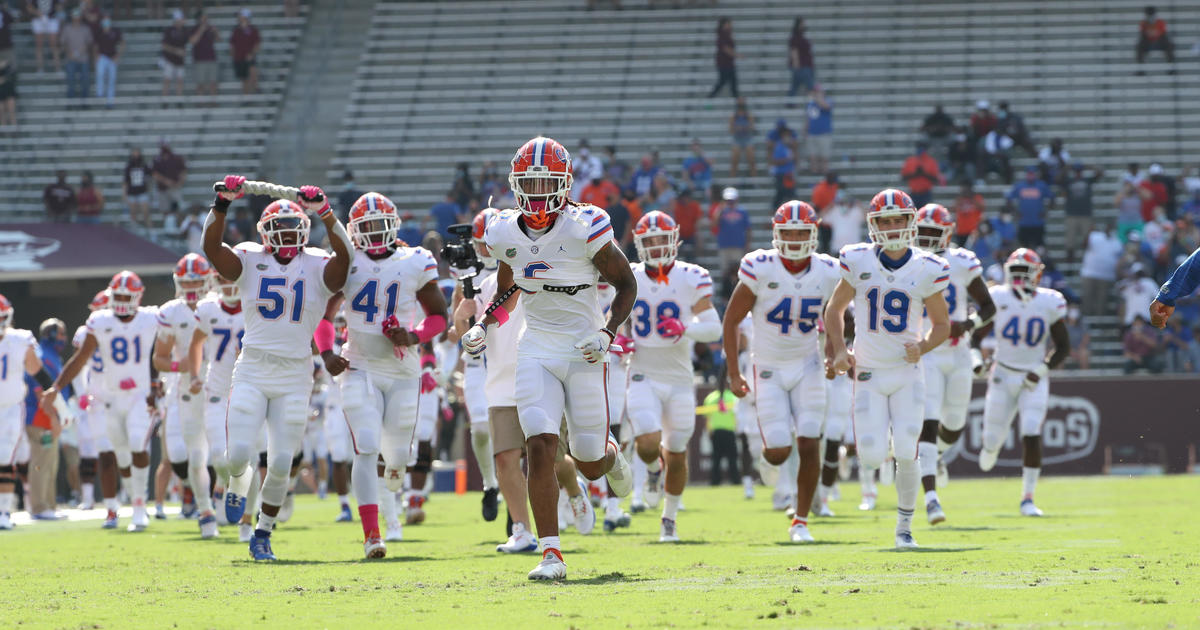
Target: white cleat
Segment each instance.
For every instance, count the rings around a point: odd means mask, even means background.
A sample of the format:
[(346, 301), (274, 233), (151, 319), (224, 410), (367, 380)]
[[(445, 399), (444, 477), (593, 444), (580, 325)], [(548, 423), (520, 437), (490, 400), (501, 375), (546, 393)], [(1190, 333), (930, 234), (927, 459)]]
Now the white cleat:
[(677, 533), (676, 523), (673, 519), (662, 518), (661, 521), (660, 535), (659, 542), (679, 542), (680, 539)]
[(938, 500), (935, 499), (927, 503), (926, 508), (928, 521), (930, 525), (935, 525), (943, 522), (946, 520), (946, 516)]
[(211, 510), (200, 515), (198, 522), (202, 539), (209, 539), (216, 538), (219, 532), (217, 519), (215, 515)]
[(392, 492), (398, 492), (403, 489), (405, 473), (405, 469), (401, 469), (385, 467), (383, 478), (385, 482), (385, 487)]
[(754, 479), (749, 476), (743, 476), (744, 499), (750, 500), (755, 497)]
[(386, 544), (377, 536), (373, 536), (366, 539), (364, 543), (364, 554), (366, 559), (383, 559), (386, 555)]
[(254, 529), (252, 525), (247, 523), (241, 523), (239, 526), (239, 533), (238, 538), (239, 542), (248, 543), (252, 538)]
[(386, 523), (386, 530), (384, 539), (388, 542), (398, 542), (403, 540), (403, 533), (402, 524), (398, 521), (393, 522)]
[(789, 537), (792, 542), (801, 543), (808, 543), (816, 541), (805, 524), (795, 523), (789, 529)]
[(497, 546), (497, 552), (508, 553), (526, 553), (535, 552), (539, 546), (536, 538), (531, 533), (526, 530), (524, 525), (520, 523), (513, 523), (512, 533), (507, 542)]
[(838, 476), (841, 481), (848, 481), (851, 479), (852, 467), (852, 462), (846, 446), (843, 445), (838, 448), (839, 453), (838, 466)]
[(0, 513), (0, 531), (12, 530), (14, 527), (11, 517), (9, 513)]
[(294, 493), (290, 491), (285, 495), (285, 498), (278, 512), (278, 517), (277, 521), (280, 523), (285, 523), (291, 518), (294, 513)]
[(1039, 517), (1043, 516), (1043, 511), (1036, 507), (1032, 499), (1031, 498), (1022, 500), (1020, 507), (1020, 512), (1022, 516), (1035, 517)]
[(859, 505), (858, 509), (862, 511), (871, 511), (875, 509), (876, 503), (876, 495), (872, 494), (863, 494), (860, 505)]
[(776, 511), (784, 511), (793, 507), (794, 499), (793, 495), (776, 490), (772, 496), (772, 508)]
[(982, 448), (979, 455), (979, 462), (980, 470), (984, 472), (990, 471), (996, 464), (999, 456), (999, 450), (991, 451)]
[(618, 448), (613, 466), (606, 474), (610, 490), (618, 497), (624, 498), (630, 494), (633, 484), (633, 479), (632, 470), (628, 463), (620, 451), (618, 446)]
[(895, 548), (898, 550), (914, 549), (919, 547), (909, 531), (895, 533)]
[(213, 497), (213, 504), (218, 507), (215, 511), (215, 515), (218, 525), (225, 526), (230, 524), (226, 516), (224, 508), (224, 493), (222, 489), (221, 491), (214, 492)]
[(580, 534), (585, 535), (590, 534), (594, 528), (596, 521), (596, 513), (585, 493), (569, 499), (570, 508), (572, 512), (572, 523)]
[(564, 489), (560, 488), (558, 504), (558, 519), (560, 531), (564, 531), (573, 524), (573, 515), (569, 501), (569, 496)]
[(937, 467), (935, 479), (936, 487), (939, 489), (943, 488), (949, 484), (949, 478), (948, 469), (945, 463), (939, 455), (937, 462)]
[(149, 524), (149, 517), (146, 508), (144, 504), (140, 505), (134, 504), (133, 511), (130, 525), (126, 528), (128, 532), (140, 532), (145, 530)]
[(528, 579), (533, 580), (558, 580), (565, 579), (566, 575), (566, 564), (556, 552), (551, 549), (544, 552), (542, 561), (528, 575)]
[(835, 516), (834, 512), (830, 508), (827, 501), (820, 501), (816, 509), (814, 510), (814, 514), (819, 517), (831, 517)]
[(662, 500), (664, 489), (665, 470), (662, 468), (657, 472), (648, 472), (643, 488), (643, 495), (646, 506), (650, 509), (656, 509)]

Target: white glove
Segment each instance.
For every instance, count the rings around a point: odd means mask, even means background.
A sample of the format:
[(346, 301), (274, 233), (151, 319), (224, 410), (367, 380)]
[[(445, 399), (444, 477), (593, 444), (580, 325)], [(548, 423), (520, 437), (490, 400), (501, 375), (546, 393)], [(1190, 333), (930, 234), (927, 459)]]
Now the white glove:
[(1036, 390), (1040, 382), (1045, 380), (1048, 374), (1049, 368), (1044, 362), (1032, 371), (1027, 374), (1023, 384), (1025, 388), (1031, 391)]
[(485, 343), (486, 337), (486, 328), (482, 325), (478, 323), (474, 325), (463, 335), (461, 340), (464, 348), (469, 355), (476, 356), (483, 352), (486, 347)]
[(970, 352), (973, 374), (976, 376), (982, 376), (986, 370), (985, 363), (981, 351), (976, 348), (971, 348)]
[(587, 362), (594, 364), (603, 361), (608, 350), (614, 338), (612, 334), (607, 331), (602, 329), (595, 332), (576, 343), (574, 347), (580, 351)]

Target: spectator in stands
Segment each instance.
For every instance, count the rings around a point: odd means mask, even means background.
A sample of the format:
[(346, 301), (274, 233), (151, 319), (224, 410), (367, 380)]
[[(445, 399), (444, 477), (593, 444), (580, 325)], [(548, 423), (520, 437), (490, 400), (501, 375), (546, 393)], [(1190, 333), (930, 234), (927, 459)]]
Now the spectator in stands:
[(405, 210), (401, 212), (401, 219), (400, 226), (397, 232), (397, 237), (410, 246), (417, 246), (422, 242), (425, 232), (421, 227), (420, 222), (415, 219), (414, 214), (410, 211)]
[(772, 164), (773, 157), (775, 153), (776, 146), (779, 142), (790, 139), (791, 145), (790, 147), (794, 153), (798, 151), (799, 146), (798, 141), (799, 134), (788, 126), (787, 121), (783, 118), (779, 118), (773, 128), (766, 133), (766, 156), (768, 164)]
[(1150, 165), (1147, 172), (1148, 176), (1142, 179), (1138, 185), (1140, 189), (1146, 192), (1140, 193), (1142, 201), (1141, 208), (1141, 217), (1144, 222), (1152, 220), (1156, 208), (1161, 208), (1165, 211), (1169, 202), (1169, 192), (1165, 183), (1164, 171), (1161, 165), (1155, 163)]
[(578, 200), (582, 203), (593, 205), (602, 209), (607, 209), (612, 198), (619, 197), (619, 187), (604, 175), (601, 169), (592, 180), (584, 181), (576, 180), (572, 188), (579, 188)]
[(504, 184), (494, 160), (487, 160), (481, 166), (479, 182), (478, 199), (482, 204), (489, 204), (489, 198), (495, 198), (501, 196), (503, 193)]
[[(614, 204), (610, 205), (609, 214), (614, 236), (628, 257), (633, 257), (632, 229), (643, 214), (643, 212), (635, 192), (632, 188), (626, 188), (621, 191), (619, 200)], [(623, 226), (623, 230), (617, 228)]]
[(1123, 370), (1125, 374), (1131, 374), (1139, 369), (1144, 369), (1153, 374), (1160, 374), (1165, 367), (1162, 355), (1162, 344), (1157, 331), (1147, 325), (1142, 315), (1138, 314), (1130, 321), (1130, 325), (1123, 337), (1123, 357), (1125, 361)]
[(832, 207), (840, 190), (839, 177), (837, 173), (833, 171), (829, 171), (825, 175), (813, 188), (811, 194), (811, 204), (818, 213), (824, 213)]
[(996, 261), (996, 254), (1003, 246), (1000, 236), (994, 231), (990, 220), (985, 220), (980, 223), (975, 231), (969, 235), (963, 246), (967, 249), (973, 251), (980, 260), (982, 265), (986, 267)]
[(604, 168), (602, 162), (599, 157), (591, 153), (588, 139), (581, 139), (577, 150), (572, 161), (574, 181), (579, 185), (572, 187), (571, 194), (572, 200), (579, 201), (583, 185), (601, 178)]
[(1004, 249), (1011, 249), (1016, 246), (1018, 229), (1016, 224), (1014, 223), (1010, 208), (1007, 207), (998, 215), (989, 220), (992, 231), (998, 236), (1000, 246)]
[(647, 198), (643, 205), (646, 212), (657, 210), (669, 212), (672, 205), (677, 196), (673, 184), (665, 170), (660, 169), (655, 177), (650, 195)]
[(971, 234), (976, 230), (983, 220), (986, 204), (982, 195), (975, 192), (972, 184), (968, 180), (961, 185), (959, 194), (955, 199), (951, 208), (955, 222), (955, 233), (952, 240), (960, 246), (964, 245)]
[(995, 131), (1001, 135), (1011, 138), (1014, 145), (1025, 150), (1030, 157), (1038, 155), (1022, 116), (1010, 110), (1008, 102), (1002, 101), (998, 104), (997, 122)]
[(1083, 162), (1075, 162), (1072, 166), (1072, 175), (1062, 183), (1065, 214), (1065, 245), (1067, 261), (1072, 262), (1076, 260), (1075, 256), (1084, 246), (1093, 221), (1093, 187), (1104, 173), (1102, 169), (1096, 167), (1089, 175)]
[(833, 148), (833, 101), (827, 97), (820, 83), (814, 86), (810, 94), (810, 99), (806, 107), (807, 123), (805, 130), (805, 142), (808, 153), (810, 173), (822, 175), (828, 170)]
[(750, 249), (750, 221), (748, 213), (739, 205), (739, 191), (732, 187), (726, 187), (722, 192), (722, 203), (712, 227), (715, 235), (721, 263), (721, 275), (725, 276), (730, 270), (735, 270), (742, 256)]
[(468, 211), (470, 206), (475, 200), (476, 196), (472, 179), (469, 173), (469, 163), (464, 161), (456, 163), (454, 177), (451, 187), (454, 200), (464, 211)]
[(100, 27), (94, 34), (97, 52), (96, 65), (96, 95), (98, 99), (104, 99), (107, 108), (112, 108), (114, 104), (115, 92), (119, 60), (125, 49), (125, 43), (122, 32), (113, 26), (111, 17), (105, 16), (100, 21)]
[(815, 82), (815, 67), (811, 44), (804, 34), (805, 26), (803, 17), (795, 17), (789, 43), (789, 55), (788, 66), (791, 72), (791, 81), (788, 96), (793, 98), (802, 85), (807, 93), (813, 89)]
[(691, 155), (684, 159), (682, 163), (682, 180), (687, 183), (686, 187), (692, 192), (693, 196), (705, 194), (712, 182), (713, 177), (712, 164), (706, 155), (698, 138), (693, 138), (691, 145)]
[(433, 223), (433, 229), (444, 239), (450, 239), (451, 235), (448, 230), (449, 226), (457, 223), (461, 223), (467, 220), (462, 207), (456, 201), (454, 191), (450, 190), (443, 201), (433, 205), (430, 209), (429, 216)]
[[(17, 109), (16, 105), (17, 87), (17, 76), (15, 60), (11, 58), (0, 58), (0, 128), (7, 127), (16, 128), (17, 122)], [(0, 14), (0, 20), (5, 19)]]
[(675, 220), (679, 228), (680, 254), (683, 259), (691, 261), (697, 260), (702, 245), (697, 227), (703, 212), (691, 189), (686, 187), (681, 190), (671, 206), (669, 212)]
[(10, 61), (13, 57), (12, 25), (17, 19), (15, 14), (4, 4), (0, 3), (0, 62)]
[[(60, 39), (63, 51), (67, 99), (79, 98), (81, 106), (88, 93), (89, 72), (95, 43), (92, 31), (82, 20), (82, 13), (78, 8), (72, 12), (70, 22), (62, 28)], [(68, 105), (69, 109), (75, 105)]]
[(730, 87), (730, 93), (735, 99), (739, 96), (736, 71), (736, 59), (743, 56), (736, 52), (736, 47), (732, 33), (733, 29), (731, 18), (723, 17), (718, 21), (715, 59), (715, 63), (718, 75), (718, 80), (708, 95), (709, 99), (714, 97), (727, 83)]
[(43, 49), (48, 48), (53, 59), (55, 73), (62, 70), (59, 51), (59, 34), (63, 8), (61, 0), (26, 0), (26, 12), (32, 16), (31, 23), (31, 30), (34, 36), (37, 73), (42, 73), (44, 69), (43, 58)]
[(1057, 266), (1052, 256), (1043, 248), (1037, 248), (1037, 252), (1042, 258), (1045, 267), (1039, 286), (1052, 289), (1061, 293), (1068, 303), (1076, 303), (1080, 301), (1080, 297), (1072, 288), (1065, 275)]
[(235, 75), (242, 83), (242, 94), (251, 94), (257, 92), (258, 78), (258, 71), (256, 65), (256, 59), (261, 43), (261, 39), (258, 29), (250, 22), (251, 10), (243, 8), (238, 13), (238, 23), (230, 36), (231, 56)]
[(141, 150), (135, 147), (131, 149), (130, 155), (124, 168), (122, 184), (124, 201), (129, 211), (131, 221), (133, 225), (140, 225), (148, 231), (150, 227), (149, 198), (149, 189), (150, 171), (144, 161)]
[(100, 22), (103, 16), (103, 13), (95, 0), (81, 0), (77, 8), (81, 11), (81, 15), (84, 23), (95, 34), (100, 28)]
[(1066, 324), (1071, 346), (1068, 364), (1083, 370), (1089, 369), (1090, 359), (1090, 335), (1087, 326), (1081, 317), (1079, 306), (1071, 304), (1067, 310)]
[(1013, 181), (1013, 172), (1010, 153), (1013, 146), (1012, 139), (993, 129), (984, 137), (976, 148), (976, 186), (983, 186), (983, 180), (991, 173), (998, 173), (1005, 184), (1011, 185)]
[(1017, 240), (1021, 246), (1031, 248), (1044, 246), (1046, 209), (1053, 206), (1054, 195), (1049, 186), (1040, 179), (1037, 167), (1030, 166), (1026, 170), (1025, 180), (1015, 184), (1006, 196), (1009, 207), (1017, 212), (1019, 219)]
[(919, 208), (931, 202), (933, 198), (933, 189), (935, 185), (945, 184), (936, 160), (928, 152), (928, 144), (923, 140), (917, 142), (914, 154), (905, 159), (900, 174), (907, 184), (913, 203)]
[(1160, 164), (1154, 163), (1148, 169), (1148, 179), (1153, 183), (1158, 185), (1153, 188), (1157, 196), (1156, 200), (1163, 209), (1168, 219), (1175, 219), (1178, 208), (1176, 200), (1177, 192), (1177, 178), (1167, 175)]
[(610, 179), (619, 186), (623, 188), (628, 185), (632, 170), (628, 163), (618, 158), (616, 154), (616, 147), (612, 145), (605, 146), (605, 155), (602, 161), (604, 163), (605, 171)]
[[(1173, 45), (1168, 35), (1166, 22), (1156, 16), (1156, 10), (1154, 6), (1147, 6), (1144, 10), (1144, 19), (1139, 22), (1139, 37), (1136, 48), (1136, 60), (1139, 64), (1144, 63), (1147, 53), (1152, 50), (1163, 50), (1167, 62), (1173, 64), (1175, 60), (1174, 56)], [(1144, 71), (1138, 70), (1137, 75), (1144, 75)], [(1167, 72), (1174, 75), (1173, 67)]]
[(976, 111), (971, 115), (969, 120), (971, 139), (974, 143), (980, 143), (988, 134), (994, 130), (997, 124), (997, 119), (990, 109), (990, 103), (986, 100), (980, 99), (976, 104)]
[(1189, 192), (1189, 198), (1182, 206), (1179, 213), (1178, 218), (1186, 220), (1195, 225), (1200, 225), (1200, 187)]
[(1117, 208), (1117, 233), (1122, 241), (1126, 241), (1130, 232), (1140, 232), (1143, 223), (1142, 214), (1143, 197), (1148, 198), (1152, 196), (1151, 192), (1140, 187), (1131, 180), (1127, 179), (1122, 182), (1121, 187), (1114, 200)]
[(606, 209), (613, 231), (613, 236), (620, 247), (624, 248), (624, 239), (627, 232), (631, 232), (630, 211), (621, 198), (621, 190), (614, 185), (612, 191), (602, 207)]
[(641, 159), (638, 170), (633, 173), (630, 185), (640, 200), (647, 200), (651, 194), (651, 190), (660, 168), (655, 165), (653, 157), (649, 154), (645, 154)]
[(59, 169), (56, 173), (56, 182), (46, 186), (43, 192), (43, 200), (45, 211), (49, 220), (54, 223), (68, 223), (72, 221), (72, 216), (76, 210), (76, 195), (74, 190), (67, 182), (67, 172)]
[(100, 218), (103, 211), (104, 199), (102, 192), (95, 187), (93, 175), (90, 171), (85, 171), (81, 178), (80, 187), (76, 195), (77, 205), (77, 223), (96, 224), (100, 222)]
[(1067, 177), (1068, 165), (1071, 159), (1070, 153), (1063, 146), (1063, 139), (1055, 137), (1051, 140), (1050, 144), (1043, 148), (1038, 155), (1038, 160), (1042, 178), (1047, 184), (1053, 187), (1059, 187), (1063, 185)]
[(186, 162), (183, 157), (172, 151), (167, 137), (160, 140), (160, 152), (155, 158), (152, 165), (152, 176), (155, 181), (156, 207), (159, 212), (178, 211), (184, 207), (182, 191), (187, 175)]
[(196, 12), (196, 23), (187, 43), (192, 47), (193, 73), (193, 79), (196, 85), (196, 94), (201, 95), (216, 96), (218, 89), (218, 79), (216, 45), (218, 34), (215, 28), (209, 22), (208, 17), (202, 8)]
[(844, 191), (838, 191), (833, 204), (822, 216), (822, 227), (827, 226), (830, 234), (828, 243), (825, 248), (825, 252), (836, 256), (842, 247), (846, 245), (863, 242), (863, 229), (865, 225), (865, 216), (861, 205)]
[(334, 211), (338, 216), (340, 221), (347, 222), (349, 213), (354, 203), (364, 192), (359, 189), (355, 181), (353, 171), (347, 170), (343, 174), (343, 179), (342, 190), (338, 194)]
[(167, 97), (173, 83), (175, 96), (182, 96), (185, 70), (185, 60), (186, 50), (192, 31), (186, 27), (184, 13), (178, 9), (173, 9), (171, 15), (173, 23), (164, 30), (161, 41), (161, 50), (159, 64), (163, 74), (162, 96)]
[(1143, 316), (1147, 312), (1158, 291), (1158, 285), (1148, 276), (1146, 268), (1141, 262), (1133, 264), (1130, 268), (1131, 276), (1121, 282), (1120, 293), (1122, 298), (1121, 317), (1123, 325), (1127, 326), (1131, 324), (1135, 318)]
[(732, 139), (730, 169), (730, 178), (734, 180), (738, 175), (740, 159), (744, 157), (747, 163), (750, 177), (757, 177), (757, 173), (753, 140), (755, 133), (755, 118), (749, 111), (744, 97), (738, 97), (735, 110), (728, 121), (729, 131)]
[(933, 112), (925, 118), (919, 130), (928, 144), (931, 151), (941, 164), (945, 156), (946, 150), (951, 143), (955, 130), (954, 119), (944, 111), (943, 105), (937, 104)]
[(947, 154), (948, 168), (944, 175), (946, 179), (957, 183), (972, 182), (976, 179), (975, 146), (964, 132), (958, 131), (953, 135), (953, 140), (949, 146)]
[[(179, 235), (189, 253), (203, 253), (202, 246), (203, 224), (205, 214), (207, 209), (197, 203), (192, 203), (188, 209), (179, 228)], [(310, 244), (320, 247), (324, 247), (327, 234), (322, 223), (321, 229), (312, 228), (310, 232)]]
[(1195, 370), (1192, 361), (1191, 346), (1195, 339), (1191, 331), (1178, 316), (1169, 319), (1166, 328), (1160, 335), (1163, 345), (1163, 355), (1167, 372), (1191, 372)]
[(777, 207), (786, 201), (793, 199), (795, 195), (796, 154), (794, 148), (797, 145), (790, 129), (785, 128), (782, 136), (779, 141), (775, 142), (771, 162), (771, 170), (775, 186), (775, 193), (772, 208)]

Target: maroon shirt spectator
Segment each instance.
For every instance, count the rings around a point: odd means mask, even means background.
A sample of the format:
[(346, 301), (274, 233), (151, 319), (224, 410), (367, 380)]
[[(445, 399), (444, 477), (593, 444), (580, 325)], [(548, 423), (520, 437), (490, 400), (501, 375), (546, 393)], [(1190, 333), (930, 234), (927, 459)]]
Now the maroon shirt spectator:
[(202, 25), (198, 26), (192, 40), (193, 47), (192, 49), (193, 61), (198, 62), (215, 62), (217, 58), (216, 55), (215, 44), (217, 37), (217, 33), (214, 27), (205, 20)]
[(815, 83), (814, 61), (811, 44), (804, 34), (805, 27), (803, 18), (797, 17), (794, 21), (792, 33), (789, 40), (789, 67), (792, 72), (792, 78), (788, 96), (795, 96), (800, 86), (804, 86), (806, 91), (811, 91)]
[(261, 42), (259, 31), (250, 22), (251, 12), (247, 9), (242, 9), (238, 15), (238, 25), (233, 31), (230, 37), (230, 41), (234, 74), (242, 83), (243, 94), (250, 94), (257, 91), (258, 75), (256, 65), (256, 58)]
[(162, 39), (162, 58), (174, 66), (183, 66), (185, 62), (184, 54), (190, 35), (189, 29), (180, 20), (174, 23), (164, 31)]
[(976, 139), (982, 139), (989, 133), (994, 130), (997, 124), (997, 119), (994, 114), (990, 111), (990, 104), (985, 100), (979, 100), (977, 104), (976, 112), (971, 115), (970, 120), (970, 124), (972, 135)]
[(156, 189), (157, 208), (161, 212), (166, 212), (172, 209), (181, 209), (184, 205), (182, 195), (182, 189), (186, 172), (186, 163), (183, 157), (173, 152), (165, 138), (161, 144), (160, 153), (155, 157), (152, 167), (152, 175), (157, 184)]
[(148, 184), (150, 173), (142, 157), (141, 152), (135, 149), (125, 167), (123, 175), (125, 194), (131, 197), (146, 195), (148, 192)]
[(56, 173), (57, 181), (44, 189), (43, 198), (45, 209), (49, 219), (53, 222), (58, 223), (70, 222), (72, 213), (76, 208), (76, 195), (74, 190), (66, 181), (66, 172), (59, 169)]
[(80, 189), (77, 194), (78, 222), (83, 223), (98, 223), (103, 209), (104, 201), (102, 193), (94, 186), (92, 173), (86, 171), (82, 177)]
[[(1148, 195), (1142, 195), (1142, 201), (1141, 214), (1144, 221), (1149, 222), (1154, 219), (1154, 211), (1156, 207), (1162, 207), (1165, 211), (1168, 200), (1168, 191), (1163, 183), (1152, 178), (1145, 178), (1137, 185), (1148, 192)], [(1155, 170), (1152, 166), (1151, 173)], [(1161, 172), (1161, 167), (1158, 168), (1159, 172)]]
[(718, 81), (708, 96), (713, 97), (724, 85), (729, 84), (731, 94), (734, 98), (738, 98), (738, 92), (735, 61), (737, 57), (736, 46), (732, 34), (732, 23), (729, 17), (721, 17), (718, 23), (715, 58), (715, 63), (718, 73)]
[(123, 40), (123, 35), (119, 28), (112, 27), (106, 30), (102, 28), (97, 30), (94, 35), (97, 48), (99, 54), (113, 59), (117, 58), (120, 45)]

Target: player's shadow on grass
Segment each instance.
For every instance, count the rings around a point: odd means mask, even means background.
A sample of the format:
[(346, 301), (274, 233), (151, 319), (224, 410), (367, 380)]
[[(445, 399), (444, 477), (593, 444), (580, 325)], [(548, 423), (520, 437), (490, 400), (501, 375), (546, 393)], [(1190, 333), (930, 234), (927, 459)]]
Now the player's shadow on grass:
[(646, 582), (652, 579), (635, 575), (626, 575), (620, 572), (614, 572), (581, 579), (572, 578), (560, 583), (565, 586), (578, 585), (601, 585), (621, 583)]
[(980, 551), (984, 547), (919, 547), (910, 549), (900, 549), (890, 548), (877, 550), (882, 553), (958, 553)]
[(1000, 528), (988, 526), (939, 526), (932, 530), (935, 532), (939, 531), (960, 532), (992, 531), (1001, 530), (1008, 530), (1013, 528)]
[(705, 545), (710, 544), (709, 541), (703, 540), (680, 540), (673, 542), (650, 542), (649, 544), (660, 546), (682, 546)]
[(829, 540), (821, 540), (812, 542), (800, 543), (785, 541), (775, 541), (768, 543), (751, 544), (750, 546), (775, 546), (799, 548), (821, 546), (844, 545), (852, 545), (867, 544), (867, 541), (851, 541)]

